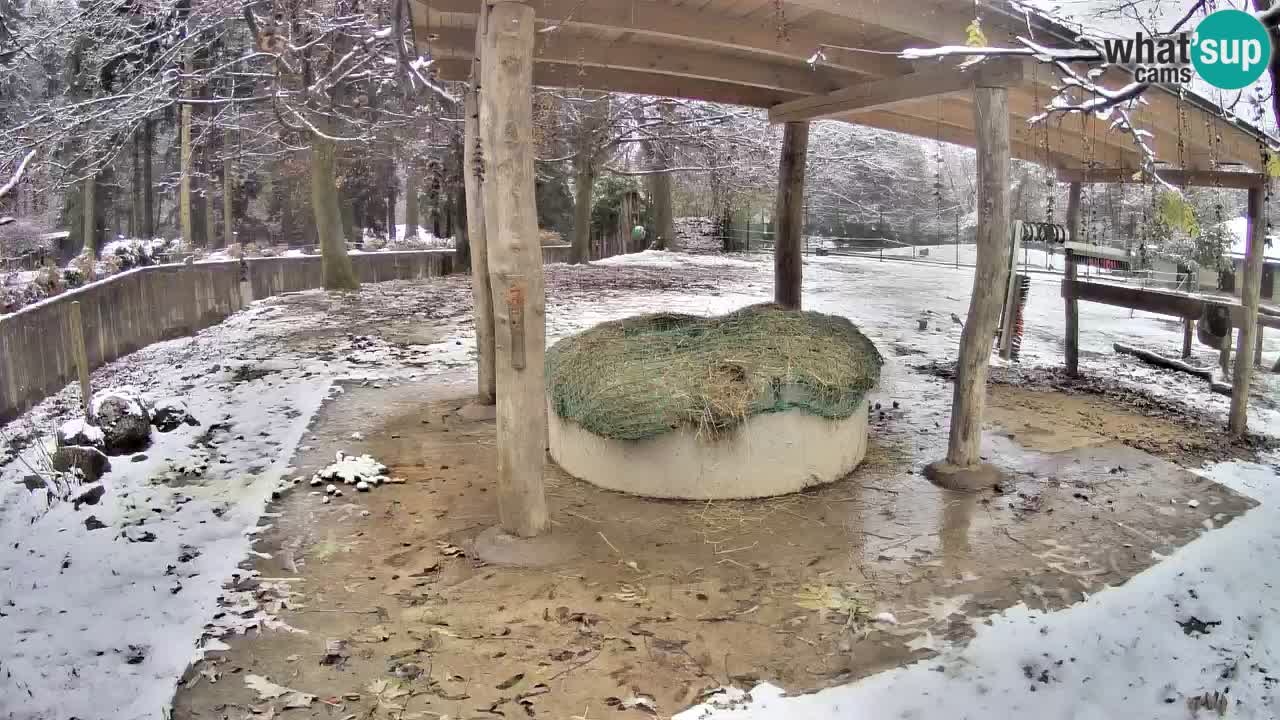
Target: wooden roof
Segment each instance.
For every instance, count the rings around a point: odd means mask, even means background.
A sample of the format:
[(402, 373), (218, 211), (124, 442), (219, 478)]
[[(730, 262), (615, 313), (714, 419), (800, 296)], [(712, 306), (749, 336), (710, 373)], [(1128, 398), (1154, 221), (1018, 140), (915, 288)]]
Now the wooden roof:
[[(971, 0), (527, 0), (538, 16), (534, 78), (537, 85), (659, 95), (768, 108), (772, 119), (837, 119), (969, 146), (974, 143), (971, 92), (975, 76), (986, 75), (1009, 86), (1012, 156), (1058, 168), (1066, 178), (1122, 181), (1144, 164), (1131, 134), (1093, 116), (1061, 114), (1035, 126), (1026, 122), (1052, 99), (1059, 76), (1052, 68), (1029, 59), (988, 60), (968, 72), (957, 69), (957, 59), (905, 61), (896, 56), (905, 48), (963, 44), (975, 7)], [(1137, 125), (1151, 134), (1148, 142), (1160, 161), (1190, 182), (1220, 175), (1214, 169), (1254, 173), (1262, 172), (1260, 133), (1242, 121), (1230, 122), (1208, 101), (1152, 87), (1131, 115)], [(443, 79), (467, 80), (474, 57), (476, 23), (482, 0), (409, 0), (419, 50), (430, 53)], [(1051, 47), (1071, 47), (1072, 32), (1054, 22), (1024, 13), (1004, 0), (983, 0), (978, 9), (990, 45), (1013, 47), (1019, 35)], [(1116, 89), (1132, 81), (1128, 71), (1111, 67), (1102, 80)], [(813, 67), (806, 61), (825, 45), (823, 60)], [(1090, 176), (1098, 169), (1116, 171), (1107, 176)]]

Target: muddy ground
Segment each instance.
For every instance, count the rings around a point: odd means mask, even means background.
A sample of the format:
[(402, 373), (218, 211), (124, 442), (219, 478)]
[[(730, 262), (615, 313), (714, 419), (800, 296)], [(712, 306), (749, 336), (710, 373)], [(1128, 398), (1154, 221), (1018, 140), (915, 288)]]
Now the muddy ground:
[[(878, 396), (868, 460), (847, 479), (802, 494), (755, 502), (669, 502), (605, 492), (571, 478), (549, 462), (546, 471), (553, 526), (544, 555), (559, 561), (544, 567), (488, 566), (476, 556), (475, 538), (495, 523), (493, 421), (465, 419), (455, 411), (466, 403), (466, 386), (438, 382), (350, 386), (322, 409), (296, 463), (302, 476), (328, 461), (336, 450), (373, 453), (405, 481), (362, 494), (350, 492), (328, 504), (303, 484), (277, 504), (261, 532), (260, 556), (238, 582), (293, 630), (229, 639), (230, 649), (193, 666), (175, 701), (174, 718), (307, 718), (528, 718), (669, 717), (717, 687), (769, 680), (797, 693), (829, 686), (932, 655), (947, 643), (964, 642), (984, 616), (1018, 603), (1052, 611), (1127, 579), (1211, 527), (1226, 523), (1250, 506), (1250, 501), (1131, 445), (1191, 437), (1170, 459), (1203, 447), (1196, 426), (1144, 415), (1102, 396), (1074, 397), (1019, 387), (993, 386), (986, 446), (1011, 471), (1009, 481), (976, 494), (955, 494), (929, 485), (918, 470), (942, 452), (946, 434)], [(287, 711), (289, 695), (265, 699), (245, 685), (251, 673), (317, 698)], [(1033, 661), (1028, 682), (1072, 657), (1045, 657)]]

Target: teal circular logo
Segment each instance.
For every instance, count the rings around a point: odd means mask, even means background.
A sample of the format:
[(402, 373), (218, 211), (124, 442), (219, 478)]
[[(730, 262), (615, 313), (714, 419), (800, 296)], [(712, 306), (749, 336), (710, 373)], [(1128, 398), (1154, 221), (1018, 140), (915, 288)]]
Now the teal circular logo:
[(1272, 53), (1272, 45), (1267, 29), (1254, 15), (1236, 9), (1224, 9), (1212, 13), (1199, 23), (1192, 41), (1192, 61), (1199, 75), (1208, 83), (1221, 89), (1232, 90), (1243, 88), (1257, 81), (1266, 69)]

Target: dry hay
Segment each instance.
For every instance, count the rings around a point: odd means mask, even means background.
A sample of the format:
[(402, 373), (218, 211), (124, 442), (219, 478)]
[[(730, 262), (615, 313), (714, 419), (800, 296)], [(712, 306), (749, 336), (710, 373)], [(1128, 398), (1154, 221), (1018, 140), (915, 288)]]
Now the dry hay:
[(736, 426), (752, 415), (794, 409), (837, 420), (850, 417), (879, 378), (882, 358), (870, 340), (845, 318), (812, 312), (789, 311), (771, 304), (749, 306), (723, 316), (705, 317), (666, 313), (636, 316), (602, 324), (556, 343), (547, 353), (546, 374), (552, 411), (605, 438), (632, 440), (651, 438), (685, 426), (710, 437)]

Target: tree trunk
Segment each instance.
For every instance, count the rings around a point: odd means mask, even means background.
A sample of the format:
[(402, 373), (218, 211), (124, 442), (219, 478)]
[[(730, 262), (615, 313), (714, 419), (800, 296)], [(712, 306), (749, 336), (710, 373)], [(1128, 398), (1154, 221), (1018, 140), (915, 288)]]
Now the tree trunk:
[(132, 177), (130, 197), (130, 215), (128, 231), (130, 236), (135, 238), (142, 237), (143, 217), (143, 205), (142, 198), (144, 191), (142, 183), (142, 151), (141, 147), (143, 140), (141, 127), (134, 132), (132, 140)]
[[(191, 136), (191, 116), (192, 108), (190, 104), (183, 104), (180, 109), (180, 174), (179, 197), (179, 216), (180, 230), (184, 244), (189, 248), (195, 248), (195, 238), (192, 218), (191, 197), (191, 177), (192, 159)], [(191, 72), (191, 64), (187, 62), (187, 71)]]
[(961, 468), (972, 468), (980, 464), (981, 428), (991, 348), (1003, 298), (1001, 293), (991, 290), (1005, 287), (1008, 280), (1009, 242), (1008, 178), (1010, 163), (1008, 89), (979, 87), (974, 90), (978, 192), (977, 259), (967, 321), (963, 328), (956, 371), (947, 461), (951, 465)]
[(405, 209), (405, 223), (404, 238), (409, 241), (416, 240), (418, 234), (419, 220), (418, 186), (419, 180), (417, 171), (411, 163), (406, 168), (405, 191), (404, 195)]
[(803, 200), (809, 130), (809, 122), (786, 122), (781, 150), (775, 211), (775, 302), (787, 309), (800, 310), (802, 301)]
[(478, 362), (477, 373), (479, 401), (483, 404), (494, 404), (496, 397), (494, 330), (494, 316), (485, 222), (485, 205), (484, 186), (481, 181), (482, 156), (479, 133), (479, 111), (475, 87), (468, 87), (464, 107), (464, 155), (463, 168), (467, 221), (467, 231), (471, 256), (471, 270)]
[(336, 181), (336, 143), (318, 135), (313, 134), (311, 140), (311, 198), (315, 220), (315, 226), (322, 257), (323, 287), (329, 290), (356, 290), (359, 286), (346, 246)]
[(1241, 288), (1242, 324), (1238, 331), (1235, 366), (1232, 381), (1233, 388), (1229, 418), (1229, 431), (1234, 436), (1243, 438), (1247, 429), (1247, 413), (1253, 362), (1255, 338), (1258, 330), (1259, 301), (1266, 229), (1264, 189), (1255, 187), (1248, 190), (1248, 241)]
[(154, 147), (153, 128), (153, 121), (149, 117), (143, 121), (142, 166), (142, 214), (143, 222), (140, 234), (147, 239), (153, 239), (156, 234), (156, 225), (154, 197), (154, 188), (152, 178), (153, 151)]
[(672, 192), (672, 178), (670, 172), (662, 172), (651, 175), (649, 179), (650, 191), (653, 204), (655, 231), (654, 247), (659, 250), (676, 250), (675, 243)]
[(204, 178), (204, 195), (203, 199), (205, 239), (206, 248), (215, 249), (219, 247), (216, 229), (216, 216), (214, 195), (214, 177), (213, 166), (208, 157), (208, 150), (203, 154)]
[(513, 2), (497, 2), (490, 7), (481, 56), (482, 67), (480, 128), (485, 159), (485, 183), (495, 191), (485, 194), (485, 223), (495, 319), (495, 366), (497, 382), (497, 449), (499, 514), (503, 531), (528, 538), (546, 531), (549, 522), (544, 491), (543, 473), (547, 436), (544, 364), (545, 342), (545, 306), (542, 257), (536, 216), (532, 120), (532, 76), (535, 14), (531, 7)]
[(98, 245), (96, 196), (97, 184), (96, 174), (89, 176), (83, 183), (82, 204), (82, 227), (83, 245), (82, 252), (96, 258)]
[[(229, 246), (237, 242), (237, 237), (233, 215), (233, 202), (236, 190), (236, 184), (234, 176), (232, 161), (229, 157), (223, 160), (222, 176), (222, 204), (223, 226), (223, 246)], [(230, 148), (229, 136), (225, 146)]]
[(575, 218), (570, 263), (580, 264), (588, 262), (590, 258), (590, 240), (592, 197), (594, 178), (594, 168), (589, 159), (580, 158), (576, 164), (575, 185)]

